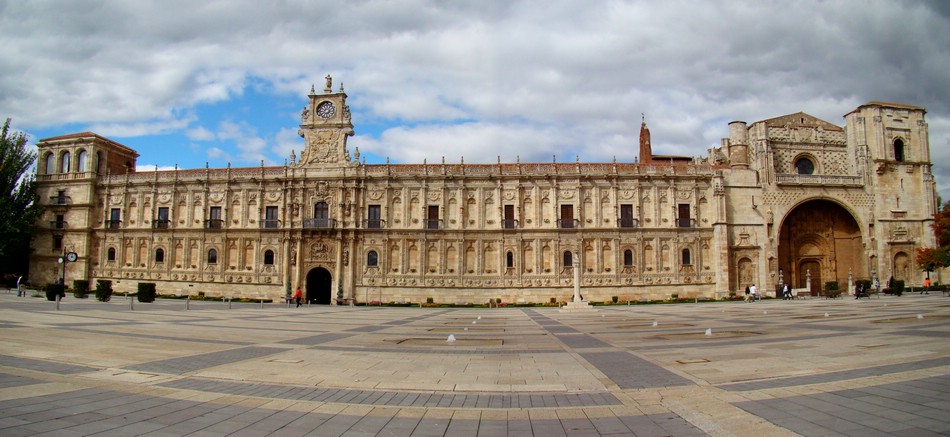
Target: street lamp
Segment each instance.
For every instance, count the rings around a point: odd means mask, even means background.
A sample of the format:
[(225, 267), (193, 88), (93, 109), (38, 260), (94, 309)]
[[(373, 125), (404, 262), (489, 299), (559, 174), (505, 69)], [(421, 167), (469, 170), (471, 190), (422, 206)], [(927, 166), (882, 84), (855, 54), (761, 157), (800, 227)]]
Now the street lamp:
[(65, 285), (66, 267), (67, 263), (74, 262), (78, 261), (78, 254), (75, 252), (67, 252), (64, 245), (64, 256), (59, 258), (57, 261), (63, 265), (62, 271), (61, 282), (62, 287), (59, 291), (59, 296), (61, 297), (65, 295)]

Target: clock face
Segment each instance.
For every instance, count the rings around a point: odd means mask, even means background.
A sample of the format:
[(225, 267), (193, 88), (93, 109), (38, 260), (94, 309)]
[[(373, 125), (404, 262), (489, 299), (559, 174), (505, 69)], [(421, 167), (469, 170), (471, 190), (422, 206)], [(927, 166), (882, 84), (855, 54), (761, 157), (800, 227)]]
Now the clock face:
[(328, 119), (332, 117), (335, 113), (335, 109), (334, 105), (330, 102), (323, 102), (317, 107), (316, 112), (319, 117), (323, 119)]
[(74, 262), (78, 259), (78, 255), (74, 252), (70, 252), (66, 254), (66, 260), (69, 262)]

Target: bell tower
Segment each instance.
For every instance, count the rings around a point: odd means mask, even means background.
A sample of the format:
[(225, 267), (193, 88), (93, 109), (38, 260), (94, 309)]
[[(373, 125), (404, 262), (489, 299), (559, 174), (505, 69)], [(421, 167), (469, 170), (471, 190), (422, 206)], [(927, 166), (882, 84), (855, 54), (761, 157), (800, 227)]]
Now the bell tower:
[(313, 86), (310, 91), (308, 105), (304, 107), (301, 116), (301, 124), (298, 133), (305, 141), (305, 147), (296, 166), (317, 166), (346, 164), (352, 162), (346, 147), (347, 137), (354, 135), (350, 111), (346, 103), (346, 96), (341, 82), (338, 92), (332, 92), (332, 77), (327, 74), (325, 87), (322, 94), (317, 93)]
[(640, 130), (639, 139), (640, 150), (639, 157), (639, 162), (642, 164), (648, 164), (652, 162), (652, 149), (650, 132), (645, 121), (645, 115), (643, 117)]

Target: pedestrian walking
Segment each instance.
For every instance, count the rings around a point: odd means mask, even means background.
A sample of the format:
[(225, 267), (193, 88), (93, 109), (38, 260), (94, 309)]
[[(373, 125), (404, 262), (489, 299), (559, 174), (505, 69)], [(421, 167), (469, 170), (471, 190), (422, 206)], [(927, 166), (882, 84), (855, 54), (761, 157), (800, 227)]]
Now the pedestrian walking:
[(302, 296), (302, 292), (299, 286), (298, 286), (294, 293), (293, 298), (295, 299), (296, 303), (296, 307), (300, 308), (301, 304)]

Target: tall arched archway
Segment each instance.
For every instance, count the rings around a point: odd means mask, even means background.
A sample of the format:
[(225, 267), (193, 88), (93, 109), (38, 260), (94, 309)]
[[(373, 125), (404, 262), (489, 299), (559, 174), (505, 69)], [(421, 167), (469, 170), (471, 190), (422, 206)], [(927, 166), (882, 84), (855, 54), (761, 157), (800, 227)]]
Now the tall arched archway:
[(330, 304), (332, 296), (332, 277), (329, 271), (322, 267), (318, 267), (310, 270), (307, 275), (306, 282), (306, 293), (305, 297), (308, 302), (315, 304)]
[(826, 199), (817, 199), (804, 202), (787, 214), (781, 225), (778, 250), (779, 266), (785, 273), (785, 282), (804, 289), (809, 275), (812, 292), (821, 289), (826, 281), (837, 281), (842, 289), (847, 286), (849, 271), (854, 279), (869, 279), (867, 261), (864, 257), (862, 235), (857, 221), (851, 213), (839, 204)]

